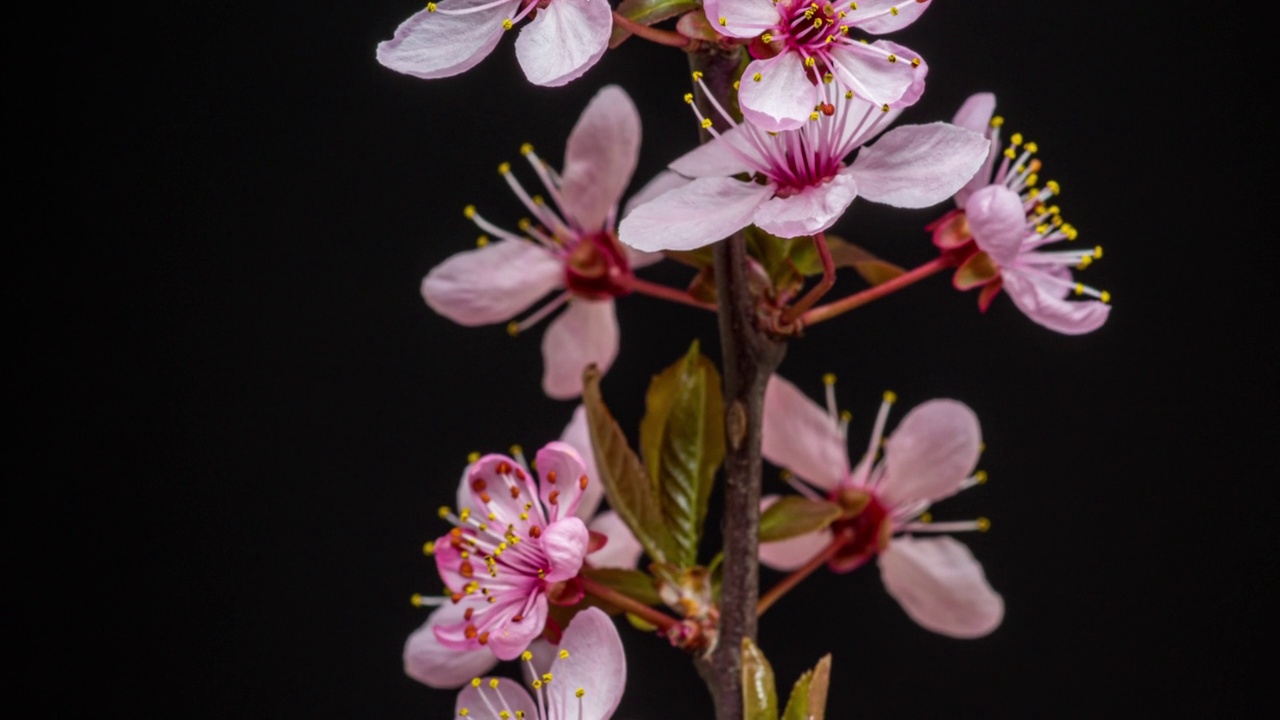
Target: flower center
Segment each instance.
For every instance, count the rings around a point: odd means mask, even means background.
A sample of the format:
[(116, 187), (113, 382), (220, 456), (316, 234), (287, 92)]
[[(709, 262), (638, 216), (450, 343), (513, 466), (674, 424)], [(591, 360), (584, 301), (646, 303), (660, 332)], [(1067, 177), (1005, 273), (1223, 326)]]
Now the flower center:
[(838, 538), (843, 533), (849, 534), (852, 538), (830, 561), (831, 570), (839, 572), (848, 572), (862, 565), (872, 556), (887, 547), (892, 531), (892, 523), (887, 509), (873, 493), (863, 489), (844, 487), (833, 492), (830, 498), (845, 510), (845, 516), (833, 523), (831, 528)]
[(583, 237), (565, 257), (565, 284), (569, 291), (580, 297), (596, 300), (620, 296), (630, 293), (630, 281), (633, 275), (625, 253), (614, 233), (606, 231)]

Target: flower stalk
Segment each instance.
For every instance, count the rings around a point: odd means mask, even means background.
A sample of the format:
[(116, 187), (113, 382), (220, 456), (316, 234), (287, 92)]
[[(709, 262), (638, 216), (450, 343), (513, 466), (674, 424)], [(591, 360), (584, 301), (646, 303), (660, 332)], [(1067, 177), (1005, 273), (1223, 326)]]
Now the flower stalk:
[(790, 326), (828, 292), (835, 282), (835, 265), (823, 232), (818, 232), (813, 237), (814, 244), (823, 268), (823, 274), (818, 284), (816, 285), (798, 301), (786, 310), (781, 317), (781, 323), (783, 327)]
[(851, 535), (846, 531), (836, 536), (827, 548), (813, 557), (810, 561), (800, 568), (794, 571), (776, 584), (759, 599), (756, 609), (757, 617), (761, 617), (767, 610), (804, 579), (823, 566), (851, 541)]
[(862, 306), (906, 287), (950, 267), (954, 267), (954, 262), (945, 257), (940, 257), (913, 269), (888, 281), (833, 302), (811, 309), (799, 318), (805, 327), (827, 320)]
[(614, 10), (613, 15), (614, 25), (622, 28), (634, 35), (659, 44), (680, 48), (688, 48), (692, 41), (683, 35), (672, 31), (649, 27), (628, 18)]
[(623, 610), (644, 620), (657, 627), (665, 633), (681, 623), (678, 619), (637, 601), (621, 593), (586, 576), (581, 576), (583, 592), (612, 604)]

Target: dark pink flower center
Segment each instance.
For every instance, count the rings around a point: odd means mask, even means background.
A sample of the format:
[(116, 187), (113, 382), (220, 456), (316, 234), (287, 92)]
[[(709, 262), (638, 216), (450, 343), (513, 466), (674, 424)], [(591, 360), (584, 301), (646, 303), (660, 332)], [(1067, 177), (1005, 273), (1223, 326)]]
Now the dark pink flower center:
[(846, 535), (850, 539), (832, 559), (829, 564), (832, 570), (838, 572), (848, 572), (860, 566), (886, 547), (892, 528), (888, 511), (874, 494), (861, 489), (843, 488), (832, 493), (831, 499), (845, 509), (846, 515), (832, 524), (831, 528), (837, 538)]
[(597, 300), (625, 295), (631, 292), (631, 281), (633, 274), (625, 252), (614, 234), (606, 231), (583, 237), (565, 257), (565, 285), (574, 295), (588, 299)]

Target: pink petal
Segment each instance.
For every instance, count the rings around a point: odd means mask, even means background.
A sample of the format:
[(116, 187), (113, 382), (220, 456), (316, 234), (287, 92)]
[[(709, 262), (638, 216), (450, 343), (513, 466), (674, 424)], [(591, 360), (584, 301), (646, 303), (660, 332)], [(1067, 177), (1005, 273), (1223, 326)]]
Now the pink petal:
[(546, 570), (545, 582), (552, 583), (567, 580), (576, 576), (581, 569), (587, 550), (589, 534), (585, 524), (577, 517), (567, 517), (551, 524), (542, 532), (540, 543), (551, 565)]
[(643, 251), (690, 250), (712, 244), (749, 225), (756, 209), (774, 193), (774, 187), (727, 178), (699, 178), (682, 188), (668, 192), (632, 211), (622, 222), (619, 229), (619, 239), (626, 244)]
[(431, 270), (422, 281), (421, 293), (428, 306), (438, 313), (462, 325), (474, 326), (506, 321), (527, 308), (544, 295), (563, 284), (563, 263), (547, 250), (528, 241), (500, 240), (479, 248), (455, 254)]
[[(588, 478), (587, 486), (591, 484), (585, 470), (583, 461), (579, 453), (572, 445), (557, 441), (548, 444), (539, 450), (536, 456), (536, 465), (540, 478), (540, 499), (548, 510), (548, 519), (553, 523), (561, 518), (575, 515), (584, 489), (582, 479)], [(555, 499), (552, 503), (552, 493), (555, 493)]]
[(796, 386), (777, 375), (772, 375), (766, 387), (762, 424), (763, 441), (762, 450), (763, 456), (774, 464), (788, 469), (799, 478), (825, 490), (833, 490), (848, 476), (849, 462), (846, 440), (840, 435), (836, 422), (821, 408), (802, 393)]
[(882, 578), (886, 588), (913, 620), (926, 629), (955, 638), (976, 638), (990, 633), (1001, 623), (1004, 612), (1003, 600), (989, 585), (980, 566), (965, 545), (949, 537), (921, 539), (905, 536), (892, 539), (889, 547), (878, 557)]
[(542, 386), (548, 396), (555, 399), (570, 399), (581, 395), (583, 369), (594, 362), (605, 373), (616, 357), (619, 345), (619, 330), (612, 300), (597, 301), (574, 299), (567, 310), (552, 322), (542, 340), (544, 367)]
[[(630, 213), (633, 209), (650, 201), (671, 190), (685, 186), (690, 182), (688, 178), (669, 170), (663, 170), (656, 175), (637, 192), (630, 197), (625, 205), (624, 215)], [(698, 147), (706, 147), (711, 142)], [(655, 253), (654, 256), (661, 257)]]
[(1038, 324), (1060, 333), (1071, 335), (1088, 333), (1101, 327), (1109, 317), (1110, 305), (1096, 300), (1073, 301), (1062, 299), (1049, 289), (1036, 282), (1021, 270), (1015, 269), (1002, 273), (1003, 287), (1013, 302), (1021, 311)]
[(996, 99), (994, 94), (988, 92), (971, 95), (962, 105), (952, 120), (952, 124), (981, 134), (986, 132), (990, 127), (989, 123), (994, 114)]
[[(530, 474), (518, 465), (514, 459), (498, 454), (488, 454), (480, 458), (471, 468), (468, 478), (468, 486), (472, 494), (473, 507), (494, 515), (493, 521), (500, 529), (512, 525), (519, 529), (523, 537), (531, 524), (537, 524), (541, 521), (532, 515), (530, 519), (521, 519), (521, 514), (525, 513), (525, 505), (539, 496)], [(437, 562), (443, 562), (437, 549)], [(512, 491), (519, 493), (513, 498)]]
[(607, 0), (556, 0), (545, 7), (539, 9), (533, 21), (523, 29), (516, 41), (517, 58), (529, 81), (541, 86), (561, 86), (581, 76), (603, 56), (612, 30), (612, 11)]
[(946, 200), (972, 178), (986, 156), (990, 141), (977, 133), (944, 123), (933, 123), (928, 125), (909, 125), (896, 128), (883, 135), (874, 145), (862, 149), (850, 169), (863, 197), (871, 201), (907, 208), (923, 208)]
[[(744, 118), (760, 129), (772, 132), (795, 129), (807, 122), (818, 98), (814, 84), (808, 79), (801, 55), (794, 51), (785, 51), (771, 59), (752, 61), (743, 72), (739, 87), (739, 102)], [(758, 73), (760, 80), (754, 79)]]
[(829, 53), (833, 72), (841, 83), (854, 91), (855, 95), (869, 101), (878, 106), (885, 104), (892, 106), (899, 103), (909, 105), (919, 96), (921, 88), (915, 86), (917, 68), (913, 68), (910, 61), (917, 56), (913, 54), (900, 56), (896, 62), (888, 62), (884, 52), (896, 52), (900, 46), (889, 46), (883, 41), (877, 41), (870, 46), (884, 51), (876, 53), (860, 43), (832, 43)]
[[(484, 677), (478, 687), (468, 685), (461, 690), (456, 701), (454, 717), (464, 716), (471, 720), (497, 720), (520, 717), (535, 719), (540, 717), (537, 705), (527, 691), (516, 682), (505, 678), (498, 678), (498, 689), (491, 688), (489, 683), (492, 678)], [(506, 710), (507, 716), (499, 715)]]
[(544, 591), (533, 591), (533, 603), (519, 621), (514, 621), (514, 613), (524, 608), (524, 602), (512, 603), (509, 612), (513, 614), (495, 630), (491, 632), (487, 645), (495, 656), (502, 660), (512, 660), (519, 656), (542, 632), (547, 622), (548, 599)]
[(641, 125), (637, 109), (628, 94), (617, 86), (611, 85), (600, 90), (589, 103), (570, 133), (567, 144), (560, 191), (565, 211), (577, 228), (588, 234), (603, 231), (607, 219), (615, 212), (623, 192), (629, 183), (637, 162), (641, 135)]
[(1022, 201), (1017, 194), (1002, 185), (989, 185), (979, 189), (970, 195), (965, 204), (965, 210), (971, 232), (978, 246), (992, 256), (999, 265), (1007, 267), (1015, 261), (1023, 242), (1028, 234), (1026, 217)]
[[(863, 0), (857, 3), (857, 9), (849, 12), (846, 22), (866, 33), (879, 35), (895, 31), (912, 24), (924, 11), (929, 4), (928, 0), (916, 2), (902, 2), (902, 0)], [(896, 14), (890, 11), (892, 7), (897, 9)]]
[(921, 500), (934, 502), (959, 492), (962, 483), (975, 469), (981, 450), (981, 430), (976, 414), (964, 403), (947, 399), (936, 399), (924, 403), (912, 409), (902, 420), (887, 441), (884, 456), (885, 474), (876, 491), (882, 501), (891, 508)]
[[(501, 22), (519, 6), (518, 0), (461, 16), (423, 10), (411, 16), (398, 27), (392, 39), (379, 44), (376, 53), (377, 61), (392, 70), (426, 79), (445, 77), (461, 73), (476, 65), (493, 50), (503, 33)], [(448, 10), (461, 10), (485, 4), (492, 0), (451, 0), (445, 4)]]
[(498, 661), (491, 651), (486, 648), (459, 651), (444, 647), (436, 638), (433, 628), (442, 624), (454, 624), (462, 621), (466, 608), (461, 604), (446, 603), (433, 611), (423, 625), (410, 635), (404, 646), (403, 659), (405, 673), (412, 678), (433, 688), (442, 689), (459, 687), (473, 678), (491, 670)]
[(849, 168), (845, 168), (828, 180), (819, 185), (807, 187), (795, 194), (788, 197), (777, 196), (762, 204), (754, 215), (754, 223), (767, 232), (779, 237), (788, 238), (809, 235), (828, 229), (838, 220), (858, 194), (859, 186), (852, 176)]
[[(549, 718), (581, 718), (585, 720), (606, 720), (612, 716), (620, 701), (625, 687), (627, 668), (622, 644), (617, 631), (609, 617), (600, 609), (592, 607), (579, 612), (564, 631), (561, 648), (568, 656), (557, 658), (550, 670), (554, 680), (546, 686)], [(581, 700), (575, 695), (580, 688), (584, 692)]]
[[(748, 39), (754, 38), (762, 33), (758, 26), (765, 25), (773, 25), (779, 22), (779, 13), (772, 0), (703, 0), (704, 12), (715, 30), (727, 36)], [(718, 23), (721, 16), (727, 20), (724, 26)]]
[(616, 512), (606, 511), (596, 516), (590, 523), (589, 530), (606, 536), (609, 540), (604, 547), (588, 555), (587, 560), (593, 567), (635, 569), (644, 550), (629, 528)]
[[(828, 528), (819, 531), (774, 542), (760, 543), (758, 552), (761, 563), (777, 571), (788, 572), (799, 569), (830, 545), (834, 536)], [(762, 498), (760, 506), (762, 511), (780, 499), (780, 495), (769, 495)]]
[(911, 84), (898, 100), (892, 104), (891, 109), (900, 112), (904, 109), (913, 105), (923, 96), (929, 67), (926, 61), (914, 51), (893, 41), (881, 40), (874, 44), (886, 51), (897, 55), (900, 64), (903, 58), (909, 58), (920, 61), (913, 67)]
[[(744, 172), (751, 172), (756, 167), (764, 167), (766, 163), (746, 134), (755, 132), (749, 126), (739, 125), (721, 133), (719, 137), (700, 145), (671, 163), (669, 167), (681, 175), (689, 178), (729, 176)], [(754, 164), (748, 160), (753, 158)]]
[(574, 448), (577, 452), (589, 479), (588, 487), (579, 497), (576, 515), (585, 521), (594, 517), (603, 496), (603, 485), (596, 464), (593, 447), (590, 438), (585, 407), (580, 404), (575, 410), (571, 420), (562, 433), (560, 440)]

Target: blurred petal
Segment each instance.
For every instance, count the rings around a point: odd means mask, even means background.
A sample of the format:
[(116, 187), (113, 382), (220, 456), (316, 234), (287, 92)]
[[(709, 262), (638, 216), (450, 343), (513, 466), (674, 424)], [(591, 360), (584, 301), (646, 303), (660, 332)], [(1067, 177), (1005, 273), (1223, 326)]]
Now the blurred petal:
[(587, 522), (595, 515), (603, 496), (603, 484), (600, 479), (590, 438), (585, 406), (579, 405), (575, 410), (571, 420), (562, 433), (560, 440), (571, 446), (577, 451), (589, 481), (587, 489), (581, 493), (575, 515)]
[(964, 403), (947, 399), (936, 399), (924, 403), (912, 409), (903, 419), (886, 442), (884, 456), (885, 474), (876, 491), (882, 501), (892, 507), (922, 500), (932, 502), (951, 496), (961, 489), (961, 484), (975, 469), (981, 450), (981, 430), (976, 414)]
[[(565, 629), (561, 646), (566, 655), (553, 662), (551, 673), (555, 680), (546, 686), (549, 718), (582, 718), (586, 720), (604, 720), (611, 717), (620, 702), (625, 686), (627, 668), (624, 652), (617, 630), (607, 615), (598, 608), (591, 607), (579, 612)], [(584, 692), (581, 700), (575, 695), (580, 688)]]
[[(426, 79), (446, 77), (464, 72), (477, 64), (492, 51), (503, 34), (502, 22), (520, 5), (518, 0), (513, 1), (464, 15), (458, 15), (422, 10), (405, 20), (397, 29), (392, 39), (378, 44), (376, 55), (378, 62), (395, 71)], [(448, 10), (462, 10), (486, 4), (492, 0), (451, 0), (445, 4)]]
[(1050, 288), (1034, 281), (1032, 277), (1015, 269), (1002, 274), (1003, 286), (1010, 298), (1021, 311), (1038, 324), (1060, 333), (1071, 335), (1088, 333), (1101, 327), (1109, 317), (1110, 305), (1096, 300), (1083, 300), (1075, 301), (1063, 299)]
[(763, 415), (763, 456), (774, 464), (788, 469), (798, 477), (818, 487), (828, 490), (834, 489), (848, 476), (849, 464), (846, 440), (841, 436), (835, 421), (821, 408), (791, 383), (777, 375), (772, 375), (766, 387)]
[(774, 194), (774, 186), (739, 181), (731, 178), (698, 178), (683, 188), (670, 191), (632, 211), (620, 224), (619, 238), (623, 243), (643, 251), (690, 250), (712, 244), (749, 225), (757, 207)]
[(516, 41), (516, 56), (529, 81), (541, 86), (561, 86), (581, 76), (603, 56), (612, 28), (612, 10), (607, 0), (556, 0), (547, 6), (539, 8), (533, 21), (521, 31)]
[(748, 126), (740, 125), (720, 133), (720, 136), (700, 145), (671, 163), (668, 167), (687, 178), (711, 177), (723, 177), (751, 171), (756, 167), (762, 167), (768, 165), (747, 135), (753, 132)]
[[(991, 130), (990, 122), (994, 114), (996, 99), (993, 93), (978, 93), (969, 97), (957, 112), (952, 122), (958, 126), (986, 135)], [(993, 144), (989, 147), (987, 158), (974, 176), (955, 196), (957, 206), (963, 208), (968, 198), (973, 192), (990, 183), (995, 161), (1002, 150), (999, 146)]]
[(623, 192), (629, 183), (637, 162), (641, 137), (641, 126), (638, 111), (627, 93), (614, 84), (600, 90), (591, 101), (578, 120), (568, 138), (560, 191), (565, 211), (579, 228), (588, 234), (604, 230), (606, 221), (619, 203)]
[(545, 249), (531, 242), (500, 240), (479, 248), (455, 254), (431, 270), (422, 281), (421, 293), (428, 306), (441, 315), (462, 325), (473, 326), (495, 323), (509, 320), (549, 292), (562, 285), (564, 272), (562, 262)]
[(635, 569), (643, 552), (643, 548), (627, 525), (616, 512), (606, 511), (596, 516), (589, 524), (589, 530), (605, 535), (609, 540), (604, 547), (588, 555), (587, 560), (595, 568), (610, 568)]
[[(830, 545), (833, 540), (833, 536), (829, 528), (818, 531), (773, 542), (759, 543), (759, 558), (761, 563), (777, 571), (788, 572), (799, 569)], [(762, 498), (760, 506), (762, 512), (779, 499), (780, 495), (769, 495)]]
[(549, 397), (556, 399), (570, 399), (581, 395), (583, 369), (590, 364), (595, 363), (603, 374), (616, 358), (619, 345), (619, 330), (612, 300), (597, 301), (574, 299), (566, 311), (554, 320), (543, 337), (542, 350), (544, 360), (543, 389)]
[(926, 629), (955, 638), (976, 638), (990, 633), (1001, 623), (1004, 612), (1003, 600), (989, 585), (980, 566), (965, 545), (949, 537), (918, 539), (905, 535), (892, 540), (889, 547), (878, 557), (882, 578), (886, 588), (913, 620)]
[(416, 680), (436, 689), (456, 688), (492, 669), (499, 661), (488, 648), (460, 651), (447, 648), (440, 644), (434, 633), (433, 628), (442, 624), (455, 624), (463, 621), (466, 606), (447, 602), (432, 612), (425, 623), (408, 637), (404, 647), (403, 658), (405, 673)]
[(795, 194), (785, 197), (777, 196), (763, 203), (754, 215), (754, 223), (767, 232), (779, 237), (788, 238), (810, 235), (828, 229), (837, 222), (859, 192), (859, 186), (852, 176), (851, 168), (845, 168), (820, 185), (807, 187)]
[(905, 208), (922, 208), (941, 202), (950, 197), (974, 176), (987, 154), (989, 141), (977, 133), (944, 123), (934, 123), (927, 125), (907, 125), (886, 132), (874, 145), (862, 149), (849, 170), (857, 182), (859, 191), (867, 200)]

